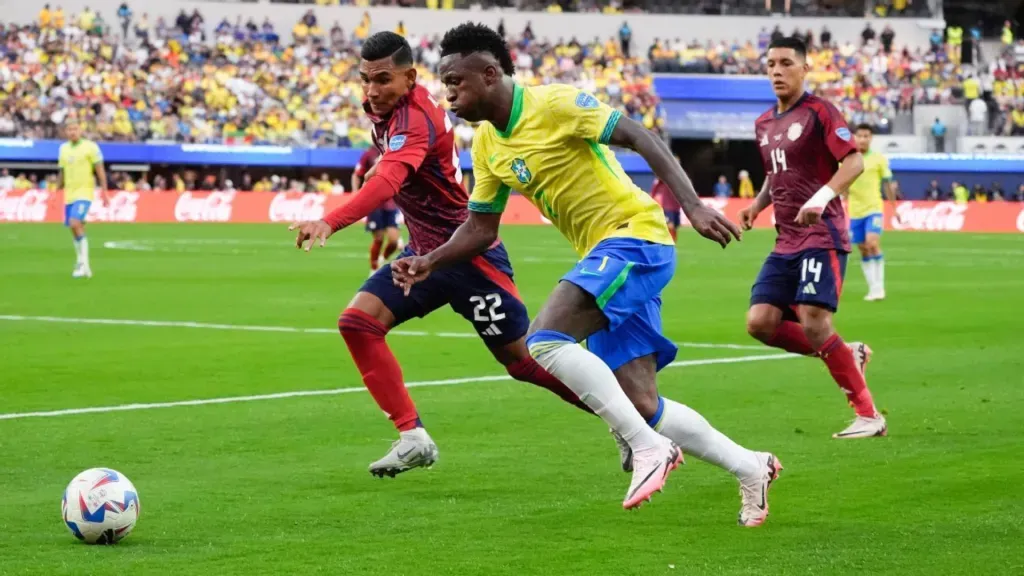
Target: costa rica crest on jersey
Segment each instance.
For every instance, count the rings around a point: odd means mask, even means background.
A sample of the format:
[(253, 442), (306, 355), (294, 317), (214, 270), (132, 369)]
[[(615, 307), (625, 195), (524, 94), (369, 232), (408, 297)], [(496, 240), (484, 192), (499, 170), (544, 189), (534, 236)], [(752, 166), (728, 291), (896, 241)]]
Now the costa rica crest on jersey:
[(787, 132), (787, 136), (790, 141), (796, 141), (802, 135), (803, 131), (803, 125), (799, 123), (793, 123), (789, 128)]
[(532, 178), (532, 174), (523, 159), (519, 158), (515, 158), (511, 164), (511, 169), (519, 182), (523, 184), (528, 184)]

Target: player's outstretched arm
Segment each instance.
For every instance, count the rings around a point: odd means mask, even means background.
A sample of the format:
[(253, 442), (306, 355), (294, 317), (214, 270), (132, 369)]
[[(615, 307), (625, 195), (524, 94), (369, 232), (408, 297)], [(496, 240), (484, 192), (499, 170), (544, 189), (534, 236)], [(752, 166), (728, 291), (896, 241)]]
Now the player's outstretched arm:
[(766, 178), (759, 193), (751, 204), (747, 207), (741, 210), (739, 214), (741, 225), (744, 230), (750, 230), (759, 214), (771, 204), (772, 200), (770, 192), (769, 180)]
[(797, 223), (806, 226), (814, 225), (819, 221), (824, 210), (828, 203), (839, 195), (846, 192), (851, 184), (861, 175), (864, 169), (863, 156), (858, 152), (853, 152), (845, 157), (836, 172), (826, 185), (817, 192), (803, 205), (795, 219)]
[(496, 242), (500, 225), (501, 213), (491, 213), (470, 211), (468, 219), (460, 226), (446, 243), (426, 255), (409, 257), (394, 261), (391, 265), (392, 273), (395, 284), (403, 287), (407, 296), (413, 285), (426, 279), (432, 271), (469, 260), (485, 251)]
[(296, 222), (289, 226), (289, 231), (297, 231), (296, 247), (309, 252), (317, 242), (321, 247), (325, 246), (326, 240), (334, 233), (366, 217), (383, 202), (393, 197), (412, 172), (412, 168), (403, 162), (378, 163), (376, 173), (369, 175), (361, 189), (355, 192), (351, 200), (328, 214), (321, 220)]
[(704, 237), (719, 243), (724, 248), (734, 239), (740, 240), (743, 234), (738, 227), (716, 211), (705, 206), (700, 200), (691, 181), (679, 164), (673, 157), (671, 151), (663, 141), (639, 123), (631, 119), (623, 117), (618, 120), (609, 140), (610, 144), (629, 148), (635, 151), (645, 159), (657, 177), (665, 183), (677, 199), (694, 229)]

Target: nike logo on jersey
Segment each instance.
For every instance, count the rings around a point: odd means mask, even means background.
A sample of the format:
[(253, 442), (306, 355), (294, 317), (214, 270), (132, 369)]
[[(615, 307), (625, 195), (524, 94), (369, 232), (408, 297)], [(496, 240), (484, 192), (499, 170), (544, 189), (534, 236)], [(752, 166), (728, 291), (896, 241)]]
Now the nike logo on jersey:
[(580, 269), (579, 273), (582, 275), (587, 276), (601, 276), (601, 272), (593, 272), (586, 269)]

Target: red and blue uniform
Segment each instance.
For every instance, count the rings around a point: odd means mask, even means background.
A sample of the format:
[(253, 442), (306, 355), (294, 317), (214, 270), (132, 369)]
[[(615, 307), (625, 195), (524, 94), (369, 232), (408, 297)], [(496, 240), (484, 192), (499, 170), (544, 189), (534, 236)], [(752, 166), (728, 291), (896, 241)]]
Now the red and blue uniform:
[(672, 192), (668, 185), (659, 179), (655, 177), (651, 190), (651, 197), (660, 204), (662, 208), (667, 221), (677, 228), (681, 226), (681, 206), (678, 200)]
[[(367, 216), (365, 229), (369, 232), (398, 227), (398, 208), (393, 199), (387, 199)], [(365, 181), (365, 174), (376, 164), (381, 152), (375, 147), (369, 147), (364, 151), (355, 167), (354, 173)]]
[(813, 226), (805, 227), (795, 222), (799, 209), (832, 178), (842, 160), (856, 151), (850, 130), (839, 111), (827, 101), (810, 94), (804, 94), (792, 108), (779, 115), (775, 107), (757, 119), (755, 130), (773, 204), (778, 235), (775, 247), (766, 260), (752, 289), (751, 304), (771, 304), (792, 315), (791, 307), (798, 304), (810, 304), (836, 312), (841, 293), (850, 245), (844, 209), (838, 196), (824, 208), (821, 220)]
[[(450, 119), (423, 87), (418, 85), (402, 97), (387, 117), (375, 116), (366, 104), (364, 108), (373, 123), (373, 142), (381, 156), (376, 173), (351, 202), (324, 219), (336, 230), (359, 219), (359, 203), (367, 210), (390, 198), (402, 212), (410, 237), (408, 245), (398, 258), (426, 254), (444, 244), (467, 218), (468, 193), (464, 187)], [(425, 281), (415, 284), (408, 297), (393, 282), (390, 266), (383, 267), (367, 280), (360, 290), (378, 296), (395, 316), (395, 326), (415, 317), (422, 317), (447, 304), (471, 323), (488, 346), (498, 346), (519, 340), (529, 328), (528, 313), (513, 281), (513, 271), (503, 243), (499, 240), (484, 253), (467, 262), (433, 272)], [(364, 201), (358, 197), (370, 193)]]

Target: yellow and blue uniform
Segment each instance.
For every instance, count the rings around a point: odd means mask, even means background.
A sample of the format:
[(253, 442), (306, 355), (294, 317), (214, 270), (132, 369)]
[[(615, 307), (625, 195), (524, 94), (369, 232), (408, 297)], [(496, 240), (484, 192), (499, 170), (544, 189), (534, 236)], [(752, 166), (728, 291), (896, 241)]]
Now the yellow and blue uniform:
[(96, 182), (94, 170), (95, 165), (103, 162), (102, 154), (97, 144), (91, 140), (81, 139), (76, 142), (66, 142), (59, 148), (59, 166), (63, 174), (65, 206), (65, 226), (69, 225), (72, 219), (84, 222), (95, 194)]
[(863, 155), (864, 171), (850, 186), (848, 192), (848, 210), (850, 218), (851, 240), (855, 245), (864, 243), (868, 234), (880, 235), (883, 230), (884, 213), (882, 191), (883, 184), (888, 183), (893, 178), (887, 157), (879, 153), (870, 151)]
[[(471, 212), (502, 213), (513, 189), (522, 194), (568, 239), (582, 259), (562, 280), (571, 282), (592, 295), (608, 320), (607, 328), (589, 337), (587, 346), (613, 369), (639, 357), (655, 353), (659, 369), (675, 359), (676, 346), (661, 334), (660, 293), (673, 276), (676, 252), (660, 206), (630, 180), (607, 145), (622, 114), (588, 94), (568, 85), (553, 85), (525, 88), (515, 84), (513, 106), (507, 128), (503, 132), (485, 122), (475, 134), (472, 151), (475, 186), (468, 205)], [(545, 340), (565, 339), (563, 334), (538, 332), (527, 345), (543, 345)]]

